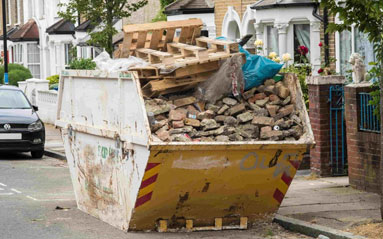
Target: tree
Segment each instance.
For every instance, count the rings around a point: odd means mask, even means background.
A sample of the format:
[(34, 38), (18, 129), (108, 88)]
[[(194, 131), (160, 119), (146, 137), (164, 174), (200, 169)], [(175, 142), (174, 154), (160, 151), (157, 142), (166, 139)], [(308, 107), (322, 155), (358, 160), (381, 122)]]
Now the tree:
[[(380, 108), (383, 104), (383, 0), (345, 0), (340, 3), (336, 0), (322, 0), (321, 5), (328, 8), (331, 14), (340, 16), (338, 18), (344, 22), (341, 24), (330, 24), (329, 29), (330, 32), (336, 31), (351, 30), (351, 25), (355, 25), (359, 30), (367, 35), (369, 40), (374, 46), (374, 50), (376, 54), (377, 61), (374, 73), (378, 77), (380, 88)], [(383, 110), (380, 110), (381, 134), (381, 150), (380, 173), (381, 204), (381, 216), (383, 220)]]
[(113, 35), (119, 32), (113, 27), (113, 21), (116, 19), (120, 19), (130, 17), (132, 13), (136, 11), (147, 4), (149, 0), (139, 0), (129, 4), (127, 0), (69, 0), (68, 3), (59, 4), (59, 6), (64, 8), (65, 11), (59, 11), (59, 16), (65, 19), (71, 20), (73, 22), (79, 19), (83, 19), (90, 20), (91, 24), (98, 27), (99, 31), (90, 32), (91, 39), (89, 42), (90, 44), (104, 48), (111, 56), (113, 52)]
[(152, 22), (165, 21), (167, 20), (167, 16), (164, 12), (165, 7), (170, 4), (174, 2), (176, 0), (160, 0), (160, 9), (156, 16), (152, 19)]

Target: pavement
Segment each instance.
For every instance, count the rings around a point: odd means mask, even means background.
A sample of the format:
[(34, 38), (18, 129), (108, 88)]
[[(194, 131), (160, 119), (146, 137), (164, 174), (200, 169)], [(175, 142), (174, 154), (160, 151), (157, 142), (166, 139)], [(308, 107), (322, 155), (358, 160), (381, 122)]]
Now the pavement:
[(46, 141), (45, 144), (45, 154), (48, 156), (60, 159), (65, 160), (65, 150), (64, 148), (62, 139), (60, 129), (55, 127), (54, 125), (49, 124), (45, 124)]
[(375, 222), (381, 222), (380, 213), (380, 198), (377, 194), (360, 191), (352, 188), (349, 184), (348, 177), (316, 178), (309, 176), (296, 176), (293, 181), (279, 210), (278, 214), (318, 225), (326, 226), (335, 229), (346, 231), (355, 226)]

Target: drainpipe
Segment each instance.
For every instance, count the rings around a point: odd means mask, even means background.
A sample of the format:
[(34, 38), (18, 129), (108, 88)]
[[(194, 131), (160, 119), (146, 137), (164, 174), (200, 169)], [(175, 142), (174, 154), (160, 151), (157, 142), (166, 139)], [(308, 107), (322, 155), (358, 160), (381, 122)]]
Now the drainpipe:
[(326, 6), (323, 10), (324, 11), (323, 16), (323, 17), (318, 14), (317, 12), (319, 5), (320, 4), (315, 4), (312, 15), (323, 23), (324, 29), (324, 40), (325, 50), (324, 48), (325, 54), (325, 65), (328, 66), (330, 65), (329, 56), (329, 34), (327, 33), (328, 23), (328, 10)]

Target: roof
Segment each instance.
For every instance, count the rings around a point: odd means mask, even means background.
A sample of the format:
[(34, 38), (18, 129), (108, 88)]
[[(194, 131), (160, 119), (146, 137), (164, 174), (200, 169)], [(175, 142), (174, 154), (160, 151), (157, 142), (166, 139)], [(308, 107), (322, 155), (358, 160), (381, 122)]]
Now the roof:
[(116, 34), (113, 36), (113, 44), (118, 44), (118, 43), (123, 41), (124, 36), (124, 32), (120, 32)]
[(22, 41), (39, 41), (39, 32), (38, 27), (36, 23), (33, 19), (31, 19), (19, 29), (12, 34), (9, 38), (10, 40), (15, 42)]
[(91, 30), (95, 27), (91, 24), (91, 20), (86, 20), (86, 21), (82, 23), (76, 27), (75, 28), (74, 30), (77, 31), (86, 31)]
[(55, 23), (47, 28), (46, 31), (49, 34), (73, 34), (76, 32), (74, 31), (75, 27), (74, 24), (69, 20), (61, 19), (61, 20)]
[[(11, 28), (11, 29), (7, 31), (7, 39), (9, 40), (13, 33), (15, 33), (18, 29), (18, 27), (15, 27)], [(0, 38), (0, 40), (3, 40), (3, 35), (1, 35)]]
[(285, 7), (291, 7), (308, 6), (312, 6), (318, 3), (312, 0), (260, 0), (260, 1), (256, 3), (251, 6), (251, 9), (261, 10), (262, 9), (267, 9)]
[[(92, 24), (91, 20), (87, 20), (85, 21), (73, 29), (76, 31), (81, 32), (93, 31), (92, 30), (96, 27), (100, 24), (101, 24), (101, 20), (97, 21), (99, 22), (97, 25), (93, 24)], [(117, 23), (120, 19), (116, 19), (118, 18), (115, 19), (114, 18), (112, 23), (113, 25)]]
[(178, 0), (174, 2), (165, 7), (165, 14), (170, 15), (190, 14), (197, 13), (214, 13), (214, 5), (213, 0)]

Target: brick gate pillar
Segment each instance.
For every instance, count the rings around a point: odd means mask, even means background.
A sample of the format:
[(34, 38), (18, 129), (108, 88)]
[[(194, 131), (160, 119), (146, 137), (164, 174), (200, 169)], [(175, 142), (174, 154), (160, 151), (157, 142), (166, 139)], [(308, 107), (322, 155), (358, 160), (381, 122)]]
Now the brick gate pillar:
[(379, 121), (377, 120), (370, 121), (366, 120), (364, 125), (365, 129), (360, 128), (362, 124), (361, 114), (370, 119), (372, 114), (372, 109), (367, 113), (365, 107), (362, 113), (362, 108), (359, 93), (369, 93), (373, 90), (368, 82), (363, 84), (350, 84), (345, 87), (345, 106), (347, 133), (348, 168), (349, 178), (350, 185), (354, 188), (370, 192), (379, 193), (380, 191), (380, 178), (379, 174), (380, 162), (380, 150), (381, 142), (379, 130)]
[(307, 78), (307, 82), (309, 93), (309, 116), (315, 140), (316, 144), (315, 148), (310, 150), (310, 167), (312, 172), (321, 176), (331, 176), (330, 153), (330, 115), (329, 92), (331, 86), (343, 85), (345, 81), (345, 77), (341, 76), (311, 76)]

